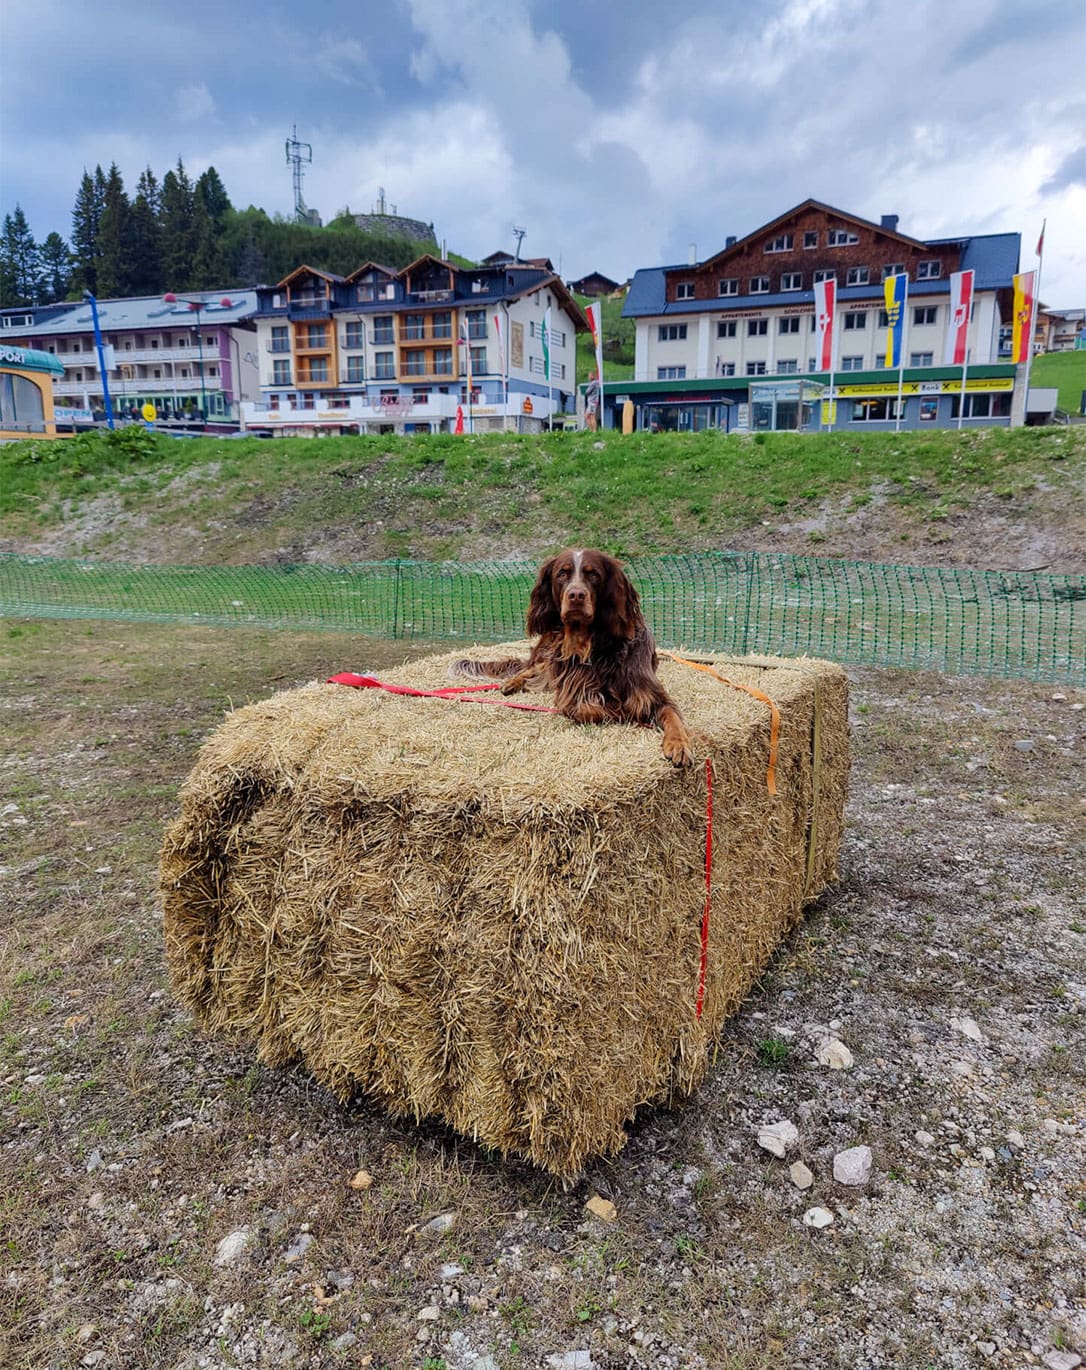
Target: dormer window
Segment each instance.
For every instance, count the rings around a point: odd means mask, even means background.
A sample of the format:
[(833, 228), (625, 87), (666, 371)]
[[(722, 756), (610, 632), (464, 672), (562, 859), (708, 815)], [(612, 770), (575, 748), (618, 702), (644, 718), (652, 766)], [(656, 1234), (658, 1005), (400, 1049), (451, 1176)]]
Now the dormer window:
[(679, 283), (676, 288), (676, 300), (691, 300), (695, 298), (695, 287), (693, 283)]
[(769, 293), (770, 287), (770, 278), (767, 276), (758, 276), (750, 278), (749, 294), (762, 293)]
[(764, 253), (774, 253), (790, 251), (793, 249), (794, 237), (792, 233), (785, 233), (768, 240), (764, 247)]
[(919, 261), (917, 271), (917, 280), (929, 280), (941, 278), (942, 268), (942, 264), (940, 260), (935, 260)]
[(738, 278), (718, 279), (718, 296), (722, 297), (739, 295), (739, 283)]
[(841, 228), (830, 228), (826, 239), (829, 247), (856, 245), (859, 240), (857, 233)]

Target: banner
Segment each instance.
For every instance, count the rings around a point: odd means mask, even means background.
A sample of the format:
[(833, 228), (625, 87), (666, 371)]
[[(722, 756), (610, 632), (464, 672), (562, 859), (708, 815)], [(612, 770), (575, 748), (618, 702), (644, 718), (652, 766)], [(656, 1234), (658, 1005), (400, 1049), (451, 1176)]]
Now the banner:
[(500, 319), (500, 315), (496, 313), (493, 317), (495, 330), (497, 341), (501, 372), (504, 387), (508, 385), (508, 367), (503, 343)]
[(950, 305), (944, 357), (944, 365), (965, 366), (967, 357), (967, 337), (973, 298), (974, 270), (968, 270), (950, 274)]
[(542, 342), (543, 356), (544, 378), (549, 382), (551, 374), (550, 353), (551, 321), (551, 310), (548, 306), (544, 314), (542, 325)]
[(833, 371), (833, 339), (836, 296), (836, 281), (832, 279), (814, 283), (816, 332), (818, 340), (817, 371)]
[(1013, 321), (1012, 352), (1011, 360), (1016, 364), (1028, 361), (1031, 356), (1031, 336), (1033, 329), (1033, 317), (1035, 273), (1031, 271), (1013, 276), (1014, 292), (1012, 317)]
[(902, 355), (908, 288), (908, 278), (906, 273), (899, 273), (887, 277), (884, 282), (884, 292), (888, 331), (884, 363), (887, 368), (898, 369), (902, 364)]
[(467, 395), (467, 401), (470, 407), (472, 397), (473, 383), (471, 360), (471, 348), (467, 323), (462, 321), (460, 328), (459, 344), (464, 348), (464, 358)]

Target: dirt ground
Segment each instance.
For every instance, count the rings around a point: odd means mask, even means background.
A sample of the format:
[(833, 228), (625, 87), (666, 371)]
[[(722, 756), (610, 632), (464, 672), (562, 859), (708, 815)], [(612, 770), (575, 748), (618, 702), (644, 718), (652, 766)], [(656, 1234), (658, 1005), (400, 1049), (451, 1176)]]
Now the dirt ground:
[[(265, 1070), (246, 1048), (201, 1036), (171, 997), (163, 960), (157, 887), (157, 847), (199, 743), (227, 708), (338, 669), (382, 669), (408, 655), (402, 644), (142, 625), (48, 622), (3, 627), (0, 774), (0, 1363), (13, 1367), (409, 1367), (425, 1370), (697, 1368), (708, 1370), (1069, 1369), (1086, 1357), (1086, 903), (1086, 807), (1081, 784), (1086, 692), (1052, 686), (852, 670), (853, 774), (840, 884), (813, 908), (724, 1033), (708, 1081), (685, 1106), (640, 1113), (619, 1156), (593, 1164), (572, 1189), (438, 1128), (391, 1122), (364, 1101), (343, 1110), (299, 1070)], [(857, 1145), (871, 1148), (871, 1177), (857, 1186), (834, 1180), (834, 1156)], [(757, 1145), (758, 1128), (783, 1119), (795, 1124), (799, 1141), (782, 1161)], [(852, 1068), (830, 1069), (816, 1054), (828, 1036), (849, 1048)], [(615, 1205), (611, 1222), (585, 1209), (595, 1195)], [(800, 1190), (788, 1169), (798, 1159), (814, 1177)], [(820, 1229), (803, 1222), (816, 1207), (833, 1219)]]

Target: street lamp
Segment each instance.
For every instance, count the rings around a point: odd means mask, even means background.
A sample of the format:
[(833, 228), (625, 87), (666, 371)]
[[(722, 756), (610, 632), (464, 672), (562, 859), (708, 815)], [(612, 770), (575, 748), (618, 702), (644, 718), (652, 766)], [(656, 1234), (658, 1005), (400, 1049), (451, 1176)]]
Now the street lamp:
[(83, 290), (83, 299), (90, 303), (100, 374), (102, 380), (104, 401), (108, 427), (111, 431), (115, 426), (107, 372), (105, 364), (104, 349), (99, 320), (96, 296), (90, 292)]
[[(206, 425), (208, 415), (201, 324), (201, 313), (208, 305), (207, 300), (196, 300), (179, 297), (171, 292), (162, 296), (166, 303), (182, 303), (188, 305), (190, 311), (196, 313), (196, 323), (200, 372), (202, 422)], [(231, 308), (233, 301), (228, 297), (223, 297), (219, 303), (224, 308)]]

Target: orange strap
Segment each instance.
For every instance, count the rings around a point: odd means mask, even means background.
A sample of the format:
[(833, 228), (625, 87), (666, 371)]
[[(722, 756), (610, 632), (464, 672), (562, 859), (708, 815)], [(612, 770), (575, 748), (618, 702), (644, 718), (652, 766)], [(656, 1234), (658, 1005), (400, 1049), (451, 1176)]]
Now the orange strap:
[(744, 692), (767, 705), (770, 710), (770, 732), (769, 755), (767, 770), (767, 790), (770, 795), (776, 796), (777, 792), (775, 776), (778, 756), (778, 748), (780, 729), (780, 716), (778, 707), (768, 695), (754, 687), (742, 684), (723, 675), (710, 665), (685, 658), (673, 652), (665, 651), (661, 654), (676, 662), (704, 672), (712, 676), (720, 682)]

